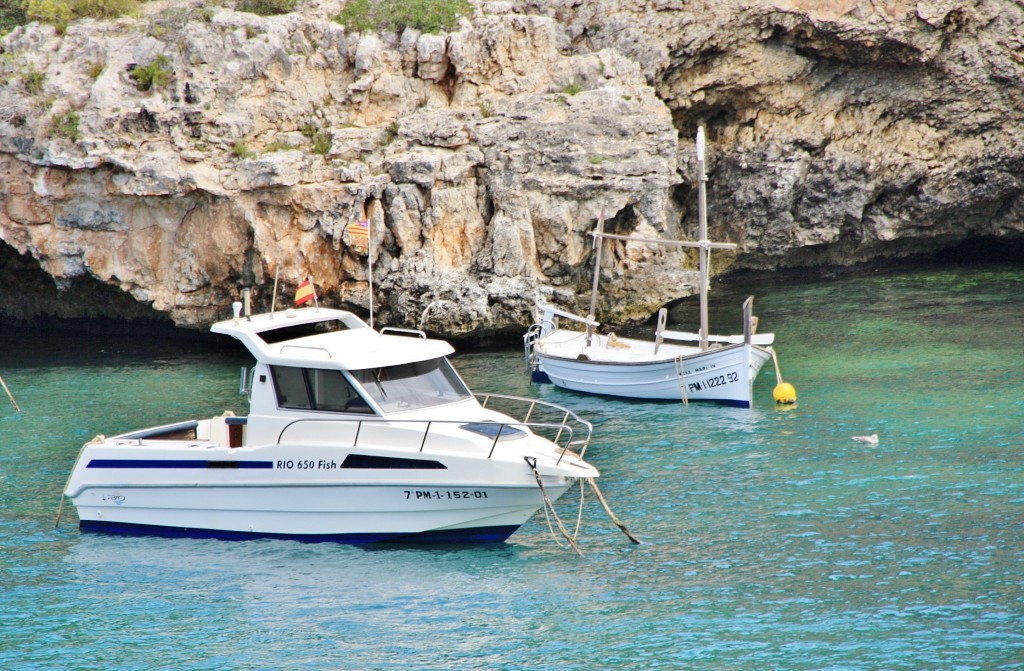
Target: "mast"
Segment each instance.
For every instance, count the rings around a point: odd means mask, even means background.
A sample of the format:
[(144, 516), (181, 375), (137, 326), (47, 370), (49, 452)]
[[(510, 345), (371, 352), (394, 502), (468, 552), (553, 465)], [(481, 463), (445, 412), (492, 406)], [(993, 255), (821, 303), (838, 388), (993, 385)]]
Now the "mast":
[(699, 196), (698, 205), (699, 228), (697, 241), (685, 241), (650, 239), (603, 232), (603, 208), (596, 228), (592, 234), (596, 246), (593, 282), (586, 334), (586, 346), (590, 346), (594, 327), (599, 281), (602, 246), (604, 238), (634, 242), (685, 247), (696, 247), (699, 253), (700, 333), (700, 345), (702, 352), (709, 349), (708, 302), (710, 253), (711, 249), (734, 250), (738, 247), (735, 243), (718, 243), (708, 241), (706, 203), (705, 144), (704, 127), (700, 126), (697, 133), (697, 159)]
[(707, 235), (706, 206), (706, 180), (704, 160), (705, 156), (705, 149), (704, 126), (698, 127), (696, 142), (697, 150), (698, 192), (698, 208), (699, 228), (698, 232), (699, 252), (699, 268), (700, 278), (699, 282), (700, 304), (700, 346), (702, 351), (706, 351), (708, 347), (708, 280), (710, 247)]
[(601, 254), (603, 246), (603, 218), (604, 210), (602, 209), (599, 216), (596, 233), (594, 237), (595, 252), (594, 271), (592, 285), (592, 291), (586, 331), (586, 346), (590, 347), (593, 331), (593, 323), (596, 318), (596, 311), (601, 259)]

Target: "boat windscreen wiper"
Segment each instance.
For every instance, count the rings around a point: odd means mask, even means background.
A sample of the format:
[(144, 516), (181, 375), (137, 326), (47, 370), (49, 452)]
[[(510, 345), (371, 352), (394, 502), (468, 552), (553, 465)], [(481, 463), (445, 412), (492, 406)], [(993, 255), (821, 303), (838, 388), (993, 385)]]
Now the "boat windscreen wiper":
[(374, 380), (377, 386), (380, 391), (382, 398), (386, 399), (388, 398), (387, 393), (383, 387), (381, 383), (381, 370), (383, 370), (379, 368), (373, 371)]

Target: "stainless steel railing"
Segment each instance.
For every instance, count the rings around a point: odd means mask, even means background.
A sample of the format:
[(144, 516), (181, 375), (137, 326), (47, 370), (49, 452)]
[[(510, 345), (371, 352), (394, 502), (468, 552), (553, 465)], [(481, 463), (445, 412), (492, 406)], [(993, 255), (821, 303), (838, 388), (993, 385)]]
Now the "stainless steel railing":
[[(482, 407), (509, 415), (514, 421), (500, 422), (473, 420), (439, 420), (378, 418), (299, 418), (285, 425), (278, 434), (277, 443), (283, 442), (288, 431), (297, 431), (312, 424), (327, 424), (334, 427), (355, 425), (352, 446), (359, 447), (361, 436), (374, 429), (400, 429), (415, 426), (422, 427), (422, 432), (411, 436), (392, 436), (404, 442), (398, 447), (409, 447), (412, 451), (423, 452), (431, 435), (437, 435), (436, 427), (453, 425), (489, 438), (493, 435), (488, 458), (492, 457), (500, 442), (519, 438), (526, 432), (543, 437), (552, 442), (561, 452), (559, 460), (567, 453), (573, 453), (582, 458), (589, 444), (593, 426), (568, 409), (546, 401), (502, 394), (477, 394)], [(521, 419), (515, 418), (521, 412)]]
[[(549, 421), (541, 422), (541, 426), (558, 426), (555, 436), (548, 438), (564, 449), (571, 449), (582, 457), (589, 445), (592, 434), (592, 425), (564, 406), (532, 398), (493, 393), (480, 393), (475, 395), (483, 407), (497, 410), (516, 418), (519, 412), (523, 413), (519, 421), (528, 426), (538, 413), (542, 419), (550, 417)], [(563, 446), (560, 441), (567, 430), (570, 436)]]

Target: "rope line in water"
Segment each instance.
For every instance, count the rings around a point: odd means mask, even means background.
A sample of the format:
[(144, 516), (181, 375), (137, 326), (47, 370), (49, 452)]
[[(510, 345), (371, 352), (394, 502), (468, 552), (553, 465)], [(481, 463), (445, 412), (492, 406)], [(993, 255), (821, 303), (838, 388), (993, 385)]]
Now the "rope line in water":
[[(572, 537), (575, 541), (577, 538), (582, 525), (582, 519), (584, 499), (584, 485), (582, 479), (580, 481), (580, 503), (578, 509), (576, 524)], [(560, 547), (565, 547), (559, 539), (552, 522), (547, 506), (544, 507), (545, 520), (547, 524), (549, 532), (556, 543)]]
[[(554, 508), (553, 504), (543, 484), (541, 476), (536, 466), (537, 460), (532, 457), (524, 457), (525, 461), (531, 468), (543, 497), (545, 517), (552, 537), (560, 544), (550, 521), (554, 519), (558, 530), (568, 543), (579, 555), (583, 556), (576, 539), (582, 524), (582, 513), (584, 501), (583, 484), (581, 480), (580, 502), (575, 532), (570, 535)], [(633, 544), (643, 544), (615, 514), (611, 509), (593, 478), (585, 478), (607, 514), (613, 522), (629, 539)]]
[(582, 557), (583, 555), (575, 539), (569, 534), (554, 508), (553, 504), (543, 484), (541, 476), (536, 466), (537, 462), (536, 458), (527, 456), (523, 458), (531, 468), (534, 474), (545, 504), (545, 511), (546, 515), (549, 510), (557, 525), (559, 531), (577, 554)]
[(624, 523), (620, 521), (610, 508), (602, 494), (598, 488), (593, 478), (587, 478), (592, 489), (608, 515), (620, 530), (635, 544), (642, 544), (642, 542), (631, 533)]
[(584, 502), (584, 496), (585, 492), (583, 483), (581, 479), (580, 484), (580, 498), (575, 529), (573, 535), (573, 539), (577, 538), (582, 525), (583, 510)]
[(16, 411), (20, 413), (21, 410), (7, 385), (0, 375), (0, 383), (7, 394), (12, 404)]
[(681, 392), (682, 401), (684, 405), (688, 406), (688, 397), (686, 389), (686, 384), (684, 378), (684, 365), (682, 355), (680, 355), (674, 358), (677, 373)]
[(782, 377), (777, 355), (773, 347), (770, 351), (774, 364), (776, 375), (778, 385), (784, 382)]

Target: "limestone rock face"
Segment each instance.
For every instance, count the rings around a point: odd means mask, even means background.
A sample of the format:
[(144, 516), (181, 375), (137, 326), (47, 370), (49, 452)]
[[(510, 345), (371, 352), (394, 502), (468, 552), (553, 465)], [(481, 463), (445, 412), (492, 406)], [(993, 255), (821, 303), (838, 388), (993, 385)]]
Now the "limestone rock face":
[[(643, 237), (696, 237), (694, 133), (700, 124), (707, 127), (710, 238), (739, 244), (737, 253), (716, 253), (713, 269), (823, 267), (928, 252), (975, 238), (1021, 240), (1024, 225), (1024, 5), (1003, 0), (968, 1), (765, 0), (700, 3), (689, 0), (529, 0), (485, 2), (452, 33), (351, 34), (333, 20), (342, 0), (306, 0), (290, 15), (263, 17), (193, 2), (147, 2), (143, 18), (76, 22), (62, 35), (38, 23), (18, 28), (0, 41), (0, 274), (30, 259), (54, 281), (58, 299), (86, 283), (115, 289), (181, 325), (200, 328), (225, 315), (243, 287), (252, 287), (258, 308), (283, 307), (297, 283), (310, 275), (324, 304), (375, 310), (375, 321), (466, 337), (522, 332), (540, 298), (585, 313), (594, 256), (590, 232), (603, 215), (606, 230)], [(605, 244), (599, 318), (613, 323), (639, 319), (696, 289), (695, 259), (686, 253), (632, 242)], [(129, 303), (76, 301), (75, 306), (0, 296), (0, 314), (27, 319), (44, 313), (137, 317)], [(368, 220), (368, 243), (347, 227)]]

